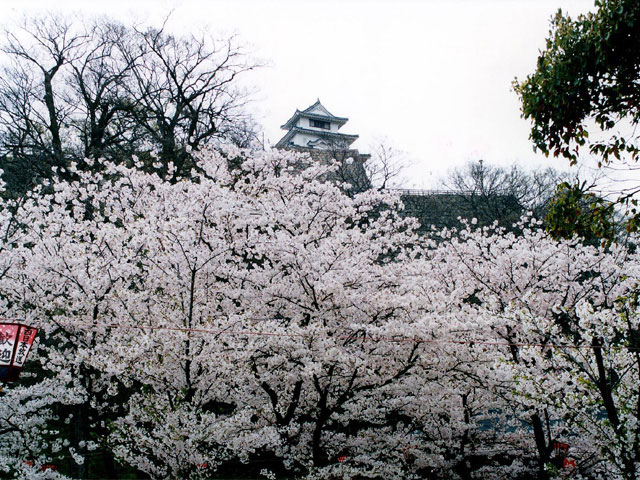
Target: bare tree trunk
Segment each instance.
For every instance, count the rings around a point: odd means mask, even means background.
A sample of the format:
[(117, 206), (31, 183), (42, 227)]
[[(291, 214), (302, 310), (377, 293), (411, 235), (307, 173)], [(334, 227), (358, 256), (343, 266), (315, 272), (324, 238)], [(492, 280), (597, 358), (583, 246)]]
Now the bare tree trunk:
[(52, 85), (52, 79), (59, 67), (59, 65), (49, 72), (44, 72), (44, 78), (45, 96), (44, 98), (48, 113), (49, 119), (49, 126), (52, 142), (54, 164), (58, 166), (64, 166), (64, 156), (60, 134), (60, 127), (57, 116)]

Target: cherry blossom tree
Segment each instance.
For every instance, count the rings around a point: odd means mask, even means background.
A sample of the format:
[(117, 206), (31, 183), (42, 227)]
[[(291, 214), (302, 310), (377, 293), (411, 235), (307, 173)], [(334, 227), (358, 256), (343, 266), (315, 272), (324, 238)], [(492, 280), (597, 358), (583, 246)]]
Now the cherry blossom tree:
[[(393, 401), (398, 394), (410, 397), (415, 384), (414, 371), (433, 368), (420, 360), (426, 346), (419, 341), (418, 304), (402, 280), (403, 266), (413, 258), (409, 247), (416, 242), (414, 221), (399, 219), (392, 207), (398, 200), (373, 191), (350, 197), (325, 179), (333, 166), (312, 165), (300, 172), (307, 158), (273, 151), (246, 159), (237, 151), (224, 155), (209, 152), (197, 181), (163, 182), (157, 175), (107, 164), (103, 174), (77, 172), (78, 180), (52, 184), (53, 194), (33, 193), (15, 221), (23, 226), (24, 236), (10, 254), (18, 264), (3, 280), (8, 312), (41, 327), (48, 340), (37, 352), (42, 367), (78, 390), (81, 401), (75, 406), (78, 429), (71, 446), (80, 457), (88, 451), (89, 432), (99, 432), (118, 457), (155, 477), (187, 477), (230, 460), (248, 461), (252, 456), (269, 455), (281, 469), (324, 475), (337, 468), (377, 475), (398, 475), (408, 469), (402, 448), (411, 441), (412, 430)], [(386, 438), (390, 448), (380, 448), (380, 438)], [(347, 455), (346, 466), (335, 459)], [(130, 394), (124, 405), (116, 400)], [(230, 170), (229, 163), (242, 165)]]
[(524, 228), (523, 235), (517, 236), (490, 229), (463, 232), (462, 239), (454, 239), (447, 245), (446, 276), (451, 279), (449, 288), (467, 300), (474, 310), (463, 324), (463, 330), (478, 338), (493, 339), (505, 345), (495, 345), (494, 359), (500, 366), (491, 370), (483, 381), (517, 411), (524, 428), (520, 428), (520, 434), (534, 438), (539, 478), (548, 478), (559, 471), (553, 460), (553, 443), (557, 440), (571, 444), (571, 454), (577, 461), (577, 472), (589, 479), (602, 475), (608, 478), (635, 478), (639, 433), (637, 427), (639, 394), (636, 338), (637, 334), (637, 308), (638, 256), (623, 247), (615, 245), (607, 249), (580, 245), (578, 238), (558, 243), (536, 228), (532, 228)]
[(516, 235), (491, 227), (439, 232), (439, 241), (416, 236), (416, 221), (398, 217), (399, 199), (377, 190), (346, 195), (340, 185), (328, 180), (337, 164), (321, 165), (303, 154), (281, 151), (248, 151), (227, 147), (198, 153), (198, 172), (169, 183), (171, 165), (157, 162), (159, 174), (99, 160), (100, 168), (73, 172), (74, 179), (51, 181), (16, 204), (7, 200), (1, 205), (0, 304), (6, 317), (23, 319), (42, 331), (21, 384), (5, 387), (0, 405), (0, 464), (8, 475), (63, 477), (61, 473), (40, 469), (49, 461), (67, 465), (60, 471), (74, 478), (91, 477), (97, 452), (108, 475), (115, 476), (116, 461), (154, 478), (203, 478), (238, 467), (252, 475), (294, 475), (307, 478), (550, 478), (557, 472), (552, 442), (567, 441), (582, 477), (633, 478), (637, 454), (638, 385), (636, 284), (639, 275), (637, 255), (615, 244), (607, 249), (585, 246), (576, 239), (556, 241), (526, 219)]

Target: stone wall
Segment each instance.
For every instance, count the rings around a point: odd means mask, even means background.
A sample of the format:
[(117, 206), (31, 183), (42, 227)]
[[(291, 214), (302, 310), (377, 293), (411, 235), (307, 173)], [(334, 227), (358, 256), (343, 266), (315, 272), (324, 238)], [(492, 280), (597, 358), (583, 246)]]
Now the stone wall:
[(458, 217), (469, 220), (476, 217), (478, 226), (490, 225), (497, 220), (500, 225), (511, 230), (522, 214), (522, 208), (514, 197), (509, 195), (488, 195), (484, 196), (453, 192), (430, 192), (426, 191), (418, 193), (399, 193), (405, 207), (402, 215), (406, 217), (410, 216), (418, 219), (421, 225), (420, 231), (425, 233), (431, 230), (433, 225), (436, 229), (458, 227), (462, 226)]
[(338, 163), (339, 167), (337, 171), (331, 175), (330, 180), (342, 183), (346, 182), (352, 185), (351, 192), (360, 192), (369, 189), (371, 185), (368, 179), (364, 165), (366, 161), (370, 159), (370, 154), (362, 154), (356, 149), (345, 150), (343, 149), (314, 149), (299, 147), (287, 147), (288, 150), (300, 152), (308, 153), (314, 161), (320, 162), (327, 165), (331, 159), (335, 159)]

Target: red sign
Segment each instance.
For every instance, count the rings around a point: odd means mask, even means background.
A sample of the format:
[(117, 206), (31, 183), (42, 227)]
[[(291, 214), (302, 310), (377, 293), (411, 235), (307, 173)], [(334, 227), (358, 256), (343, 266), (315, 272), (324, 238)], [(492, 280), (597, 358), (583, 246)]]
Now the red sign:
[(23, 325), (21, 325), (20, 330), (18, 336), (18, 342), (15, 355), (14, 362), (13, 361), (14, 366), (21, 367), (23, 366), (26, 360), (28, 354), (32, 346), (34, 340), (37, 333), (37, 329)]
[(17, 323), (0, 323), (0, 381), (9, 382), (16, 381), (25, 362), (38, 330), (29, 326)]
[(19, 324), (0, 324), (0, 366), (10, 366), (12, 363), (13, 354), (16, 341), (18, 334)]
[(553, 443), (554, 451), (557, 457), (558, 456), (566, 456), (568, 452), (569, 446), (567, 443), (560, 442), (558, 441), (554, 441)]

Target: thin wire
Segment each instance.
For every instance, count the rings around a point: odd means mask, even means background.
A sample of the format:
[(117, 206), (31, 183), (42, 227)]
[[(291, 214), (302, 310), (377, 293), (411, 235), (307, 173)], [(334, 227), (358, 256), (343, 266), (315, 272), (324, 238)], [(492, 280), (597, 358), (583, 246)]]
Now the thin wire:
[[(178, 327), (142, 325), (126, 325), (114, 323), (106, 324), (98, 324), (80, 321), (74, 323), (94, 327), (125, 329), (158, 330), (219, 335), (256, 336), (297, 338), (322, 338), (338, 340), (355, 340), (360, 338), (364, 341), (377, 342), (445, 344), (519, 347), (534, 347), (564, 349), (593, 349), (597, 348), (608, 350), (612, 347), (601, 346), (568, 344), (563, 345), (539, 343), (498, 341), (473, 339), (466, 340), (425, 339), (419, 338), (375, 336), (354, 334), (348, 335), (315, 335), (307, 333), (290, 333), (264, 332), (244, 330), (220, 330), (201, 328)], [(628, 351), (640, 351), (640, 347), (622, 347)], [(11, 319), (0, 317), (0, 321), (7, 321), (14, 323)], [(257, 319), (253, 320), (271, 320), (267, 318)], [(66, 327), (70, 325), (60, 325)]]
[[(403, 337), (393, 337), (362, 335), (355, 334), (349, 335), (319, 335), (296, 333), (263, 332), (244, 330), (219, 330), (199, 328), (157, 326), (125, 325), (113, 323), (100, 325), (87, 322), (75, 322), (94, 327), (117, 328), (122, 329), (159, 330), (220, 335), (255, 336), (299, 338), (322, 338), (338, 340), (355, 340), (360, 338), (364, 341), (398, 343), (417, 343), (440, 344), (473, 345), (519, 347), (534, 347), (564, 349), (591, 349), (600, 348), (606, 350), (611, 349), (603, 346), (568, 344), (563, 345), (539, 343), (517, 342), (482, 340), (460, 340), (426, 339)], [(628, 351), (640, 351), (639, 347), (621, 347)]]

